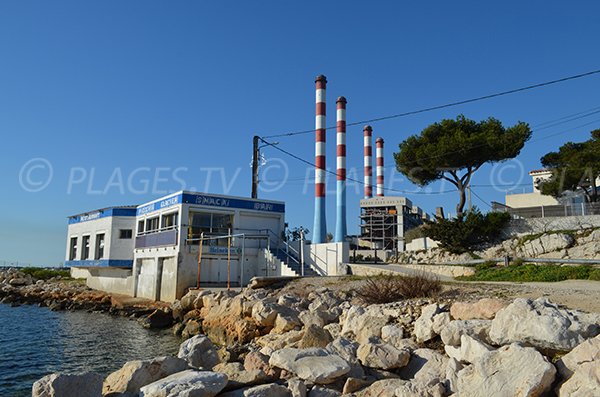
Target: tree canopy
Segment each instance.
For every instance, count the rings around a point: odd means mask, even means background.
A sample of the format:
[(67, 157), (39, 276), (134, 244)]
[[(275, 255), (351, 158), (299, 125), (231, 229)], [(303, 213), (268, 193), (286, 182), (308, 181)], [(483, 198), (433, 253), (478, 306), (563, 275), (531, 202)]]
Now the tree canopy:
[(542, 165), (552, 171), (552, 175), (550, 179), (538, 182), (537, 186), (543, 194), (553, 196), (559, 198), (566, 192), (572, 191), (573, 192), (579, 191), (583, 192), (587, 202), (598, 202), (599, 198), (597, 190), (596, 179), (600, 174), (600, 128), (591, 132), (592, 138), (587, 141), (578, 143), (568, 142), (559, 148), (558, 152), (550, 152), (541, 158)]
[(478, 122), (471, 120), (459, 115), (456, 120), (446, 119), (428, 126), (418, 135), (411, 136), (399, 145), (399, 152), (394, 154), (397, 169), (412, 182), (421, 186), (425, 186), (435, 181), (444, 179), (453, 184), (459, 192), (460, 200), (456, 207), (457, 215), (462, 215), (466, 200), (465, 191), (469, 185), (472, 176), (483, 164), (503, 161), (517, 156), (531, 136), (531, 131), (527, 123), (519, 122), (511, 127), (505, 128), (500, 121), (492, 117)]

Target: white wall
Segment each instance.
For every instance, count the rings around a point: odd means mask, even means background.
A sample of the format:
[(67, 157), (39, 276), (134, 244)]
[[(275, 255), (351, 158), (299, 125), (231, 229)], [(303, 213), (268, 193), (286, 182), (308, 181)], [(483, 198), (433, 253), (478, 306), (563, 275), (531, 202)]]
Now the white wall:
[(550, 205), (555, 205), (559, 204), (557, 200), (553, 197), (534, 192), (535, 193), (513, 194), (509, 194), (505, 196), (505, 204), (512, 208), (519, 208), (536, 207)]
[(347, 264), (349, 261), (349, 245), (346, 241), (342, 243), (329, 243), (305, 245), (304, 250), (304, 261), (308, 264), (320, 275), (329, 276), (333, 276), (346, 274), (343, 264)]
[(68, 225), (67, 242), (65, 257), (67, 261), (70, 259), (70, 243), (72, 237), (77, 237), (77, 254), (74, 260), (82, 260), (82, 256), (83, 248), (82, 244), (83, 236), (90, 235), (90, 252), (88, 260), (95, 260), (96, 238), (97, 234), (105, 234), (104, 243), (104, 253), (103, 257), (98, 259), (123, 260), (133, 260), (134, 238), (128, 239), (119, 239), (119, 229), (135, 229), (135, 217), (126, 217), (116, 216), (114, 217), (105, 217)]
[(90, 288), (116, 294), (131, 295), (133, 282), (132, 271), (131, 269), (126, 269), (110, 267), (87, 267), (85, 268), (71, 267), (71, 277), (78, 278), (86, 278), (86, 285)]

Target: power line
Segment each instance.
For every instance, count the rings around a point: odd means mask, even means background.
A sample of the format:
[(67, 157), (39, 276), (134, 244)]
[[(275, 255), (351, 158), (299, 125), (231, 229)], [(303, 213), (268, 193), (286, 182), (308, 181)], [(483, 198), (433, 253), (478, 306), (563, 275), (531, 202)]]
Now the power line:
[(476, 193), (471, 188), (471, 193), (477, 198), (484, 204), (488, 206), (493, 209), (493, 207), (483, 199)]
[[(259, 138), (265, 145), (270, 146), (291, 157), (312, 167), (317, 167), (316, 164), (302, 158), (270, 142), (269, 142), (262, 138)], [(401, 190), (390, 188), (385, 188), (384, 186), (383, 190), (395, 192), (405, 194), (419, 194), (426, 195), (451, 193), (449, 192), (455, 192), (455, 189), (438, 192), (413, 192), (405, 190)], [(354, 182), (362, 185), (366, 184), (362, 181), (347, 177), (346, 180)], [(337, 172), (331, 171), (332, 170), (323, 169), (324, 172), (331, 174), (335, 176), (338, 176)]]
[[(600, 73), (600, 69), (544, 82), (500, 92), (463, 100), (416, 110), (375, 118), (348, 123), (347, 126), (352, 126), (362, 124), (371, 123), (418, 114), (427, 112), (461, 105), (498, 97), (516, 93), (573, 80), (594, 75)], [(305, 130), (285, 133), (275, 134), (262, 137), (267, 138), (287, 137), (315, 132), (314, 128), (309, 130)], [(337, 126), (330, 126), (325, 128), (326, 130), (335, 129)]]

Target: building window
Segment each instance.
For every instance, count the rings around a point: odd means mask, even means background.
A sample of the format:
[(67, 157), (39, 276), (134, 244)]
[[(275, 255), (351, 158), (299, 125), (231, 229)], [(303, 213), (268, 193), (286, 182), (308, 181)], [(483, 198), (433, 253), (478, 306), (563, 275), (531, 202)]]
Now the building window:
[(69, 260), (75, 260), (77, 255), (77, 237), (71, 237), (70, 242), (69, 256)]
[(90, 249), (90, 237), (89, 235), (87, 236), (83, 236), (82, 239), (82, 253), (81, 260), (85, 260), (89, 259)]
[[(226, 235), (233, 226), (233, 214), (222, 214), (198, 212), (194, 212), (190, 211), (189, 216), (188, 239), (199, 238), (201, 233), (212, 235)], [(227, 239), (219, 239), (217, 240), (211, 240), (210, 244), (212, 245), (227, 246)]]
[(122, 239), (131, 239), (132, 237), (132, 229), (120, 229), (119, 232), (119, 238)]
[(104, 250), (105, 234), (103, 233), (101, 234), (97, 234), (96, 236), (95, 257), (96, 260), (103, 259), (104, 255)]
[(144, 220), (139, 220), (138, 223), (137, 233), (138, 235), (143, 233), (144, 231)]
[(150, 232), (157, 231), (159, 227), (159, 218), (157, 217), (153, 217), (155, 218), (150, 218), (146, 220), (145, 230), (146, 232)]
[(178, 222), (178, 212), (175, 212), (171, 213), (162, 215), (161, 228), (164, 230), (172, 229), (176, 227)]

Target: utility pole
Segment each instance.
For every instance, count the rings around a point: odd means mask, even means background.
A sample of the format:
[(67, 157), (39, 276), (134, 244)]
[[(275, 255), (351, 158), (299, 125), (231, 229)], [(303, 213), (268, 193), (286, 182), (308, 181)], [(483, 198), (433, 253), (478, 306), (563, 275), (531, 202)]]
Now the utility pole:
[(472, 198), (471, 187), (469, 184), (467, 188), (468, 190), (468, 207), (470, 213), (472, 210)]
[(251, 196), (254, 200), (257, 198), (258, 178), (258, 172), (259, 150), (259, 136), (254, 135), (253, 140), (253, 146), (252, 169), (252, 190)]

